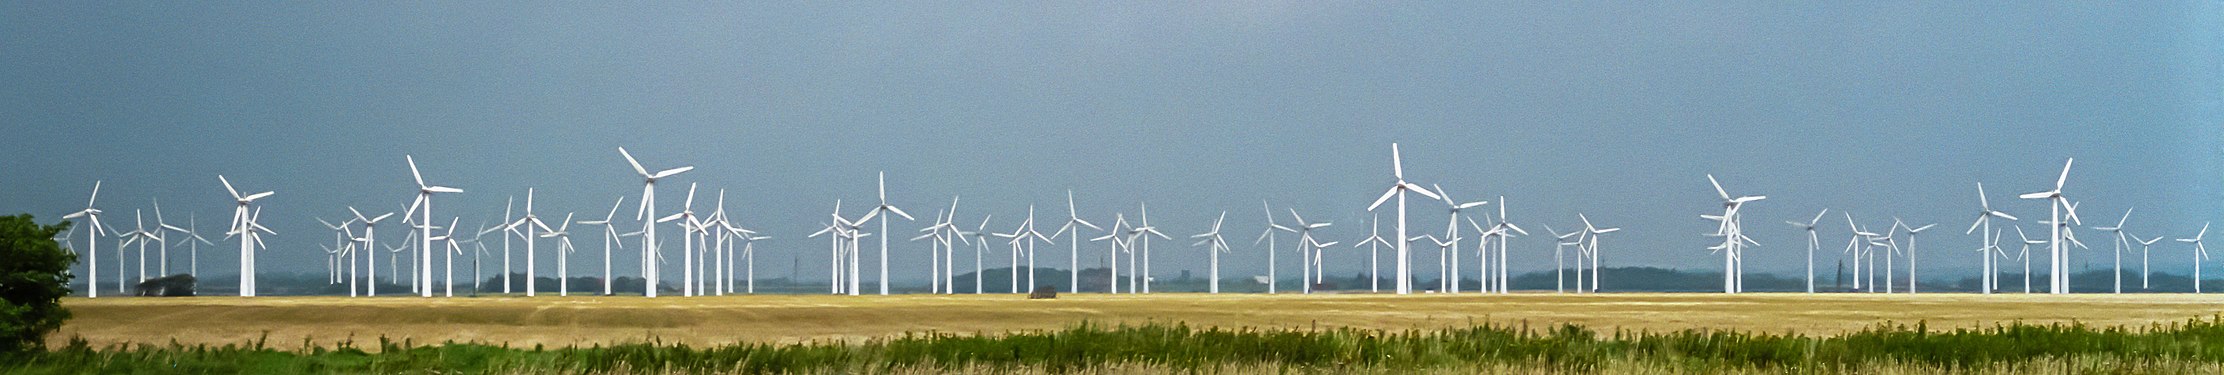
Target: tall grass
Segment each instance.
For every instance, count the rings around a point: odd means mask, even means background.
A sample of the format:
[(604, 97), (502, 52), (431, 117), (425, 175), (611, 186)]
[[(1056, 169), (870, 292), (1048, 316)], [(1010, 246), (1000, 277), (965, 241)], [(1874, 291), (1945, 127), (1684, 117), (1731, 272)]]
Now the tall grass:
[(347, 342), (330, 349), (305, 342), (292, 350), (280, 350), (260, 341), (227, 346), (140, 345), (93, 348), (80, 339), (49, 352), (5, 358), (0, 369), (12, 373), (151, 373), (448, 372), (479, 373), (570, 372), (593, 373), (676, 372), (741, 373), (962, 372), (1100, 373), (1125, 371), (1402, 373), (1417, 372), (1604, 372), (1715, 373), (1966, 372), (2005, 373), (2048, 372), (2214, 373), (2224, 361), (2224, 317), (2136, 328), (2019, 324), (1934, 331), (1922, 325), (1882, 325), (1843, 335), (1815, 336), (1700, 330), (1664, 332), (1600, 332), (1573, 325), (1545, 327), (1482, 325), (1459, 329), (1390, 331), (1337, 328), (1294, 330), (1192, 328), (1182, 325), (1105, 326), (1085, 324), (1065, 329), (994, 336), (928, 333), (850, 343), (740, 344), (701, 348), (654, 342), (592, 347), (516, 348), (470, 343), (422, 344), (381, 340), (369, 351)]

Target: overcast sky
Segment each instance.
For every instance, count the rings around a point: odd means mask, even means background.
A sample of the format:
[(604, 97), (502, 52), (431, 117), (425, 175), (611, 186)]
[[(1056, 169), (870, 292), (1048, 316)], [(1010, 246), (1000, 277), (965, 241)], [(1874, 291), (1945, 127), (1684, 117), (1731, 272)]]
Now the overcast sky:
[[(435, 199), (439, 222), (460, 214), (467, 227), (499, 218), (505, 198), (536, 188), (541, 217), (600, 216), (622, 195), (630, 213), (641, 185), (615, 148), (625, 146), (652, 168), (699, 167), (660, 186), (660, 212), (673, 212), (696, 182), (700, 212), (723, 187), (731, 215), (778, 238), (763, 245), (762, 273), (778, 277), (798, 254), (804, 279), (824, 278), (825, 241), (807, 238), (840, 198), (852, 218), (874, 199), (874, 173), (887, 170), (890, 201), (922, 219), (893, 225), (907, 235), (960, 195), (959, 222), (1009, 231), (1034, 203), (1046, 234), (1062, 215), (1065, 190), (1075, 190), (1083, 217), (1102, 225), (1148, 201), (1153, 223), (1177, 237), (1200, 233), (1226, 209), (1231, 275), (1264, 274), (1262, 200), (1286, 223), (1289, 207), (1334, 224), (1322, 236), (1348, 243), (1365, 236), (1366, 207), (1390, 182), (1390, 143), (1402, 143), (1409, 180), (1443, 186), (1461, 200), (1508, 200), (1513, 221), (1539, 235), (1516, 239), (1514, 264), (1523, 271), (1549, 268), (1552, 246), (1542, 230), (1578, 228), (1577, 213), (1626, 230), (1605, 239), (1606, 265), (1720, 270), (1699, 215), (1720, 212), (1708, 172), (1736, 194), (1768, 195), (1745, 209), (1747, 232), (1764, 245), (1748, 254), (1749, 271), (1795, 274), (1804, 260), (1804, 233), (1785, 224), (1829, 207), (1819, 268), (1828, 267), (1849, 235), (1840, 211), (1875, 229), (1901, 218), (1942, 225), (1921, 240), (1924, 277), (1971, 276), (1978, 237), (1962, 234), (1977, 210), (1975, 183), (1985, 182), (1994, 204), (2038, 230), (2047, 205), (2011, 196), (2048, 189), (2065, 158), (2078, 158), (2067, 187), (2088, 225), (2110, 224), (2129, 207), (2134, 235), (2186, 237), (2224, 210), (2224, 7), (2215, 2), (1548, 2), (1344, 2), (1070, 3), (1064, 2), (619, 4), (271, 2), (17, 2), (0, 4), (0, 209), (49, 220), (81, 207), (95, 180), (105, 181), (99, 205), (109, 226), (130, 227), (132, 212), (160, 199), (171, 222), (197, 214), (202, 232), (222, 232), (231, 204), (216, 174), (252, 191), (274, 190), (262, 222), (278, 231), (260, 265), (268, 271), (315, 272), (330, 236), (313, 218), (343, 219), (347, 206), (399, 212), (415, 193), (402, 155), (413, 154), (430, 182), (468, 190)], [(1203, 253), (1184, 241), (1159, 241), (1154, 272), (1204, 271)], [(897, 277), (924, 279), (925, 243), (897, 244)], [(1414, 200), (1411, 235), (1443, 231), (1443, 204)], [(2169, 241), (2154, 248), (2158, 271), (2187, 273), (2187, 246)], [(2089, 228), (2075, 264), (2107, 265), (2107, 237)], [(1337, 276), (1362, 271), (1364, 253), (1340, 246), (1328, 258)], [(203, 249), (204, 274), (230, 274), (237, 251)], [(1044, 246), (1039, 265), (1064, 267), (1067, 248)], [(575, 238), (583, 253), (600, 251), (600, 233)], [(1082, 264), (1097, 266), (1104, 246), (1090, 243)], [(599, 255), (580, 254), (575, 266), (598, 269)]]

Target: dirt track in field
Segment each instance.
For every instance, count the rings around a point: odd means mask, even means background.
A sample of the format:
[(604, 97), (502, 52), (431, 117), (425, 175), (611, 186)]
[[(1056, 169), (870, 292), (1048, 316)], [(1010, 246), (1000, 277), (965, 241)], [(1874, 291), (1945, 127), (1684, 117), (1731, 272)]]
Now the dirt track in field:
[(130, 343), (239, 344), (267, 335), (271, 347), (298, 348), (304, 338), (327, 347), (352, 336), (360, 347), (384, 337), (421, 343), (448, 341), (560, 346), (657, 340), (698, 345), (744, 342), (794, 342), (814, 340), (852, 340), (926, 331), (984, 333), (1063, 328), (1084, 321), (1103, 323), (1183, 322), (1193, 326), (1280, 328), (1345, 327), (1396, 329), (1458, 327), (1485, 322), (1538, 326), (1575, 323), (1601, 330), (1621, 329), (1662, 331), (1692, 328), (1828, 334), (1857, 330), (1885, 322), (1927, 322), (1932, 329), (1975, 327), (2017, 321), (2032, 323), (2082, 322), (2090, 325), (2141, 326), (2211, 318), (2224, 309), (2224, 295), (1968, 295), (1779, 294), (1407, 295), (1335, 294), (1331, 295), (1187, 294), (1121, 295), (1081, 294), (1050, 300), (1025, 300), (1022, 295), (880, 296), (768, 295), (683, 298), (601, 297), (362, 298), (324, 297), (69, 298), (63, 303), (76, 314), (50, 342), (58, 344), (75, 334), (99, 345)]

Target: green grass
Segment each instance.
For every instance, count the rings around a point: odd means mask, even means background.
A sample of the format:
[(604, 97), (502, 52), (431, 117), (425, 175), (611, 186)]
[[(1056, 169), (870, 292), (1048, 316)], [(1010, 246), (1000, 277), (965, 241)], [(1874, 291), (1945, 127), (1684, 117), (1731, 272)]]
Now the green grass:
[(607, 346), (556, 348), (518, 348), (462, 343), (423, 344), (385, 341), (327, 349), (306, 343), (287, 351), (258, 342), (222, 346), (144, 345), (91, 348), (81, 341), (46, 352), (5, 358), (0, 369), (10, 373), (395, 373), (416, 372), (504, 373), (553, 372), (598, 373), (667, 372), (804, 373), (892, 372), (1126, 372), (1130, 370), (1192, 372), (1469, 372), (1513, 369), (1522, 372), (1715, 372), (1800, 373), (1877, 372), (2015, 372), (2050, 371), (2140, 373), (2214, 372), (2224, 355), (2224, 317), (2132, 329), (2075, 325), (2008, 325), (1979, 329), (1930, 330), (1921, 324), (1876, 327), (1848, 334), (1822, 337), (1695, 330), (1668, 332), (1599, 332), (1576, 326), (1533, 327), (1480, 325), (1462, 329), (1395, 331), (1349, 329), (1255, 330), (1195, 329), (1180, 325), (1102, 326), (1085, 324), (1061, 330), (992, 336), (926, 333), (852, 343), (742, 344), (703, 348), (653, 342)]

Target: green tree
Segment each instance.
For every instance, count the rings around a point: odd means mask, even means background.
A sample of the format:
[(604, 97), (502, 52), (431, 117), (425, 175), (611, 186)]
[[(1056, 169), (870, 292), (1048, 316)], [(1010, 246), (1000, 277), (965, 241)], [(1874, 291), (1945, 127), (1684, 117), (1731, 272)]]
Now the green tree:
[(70, 227), (70, 222), (62, 222), (52, 225), (38, 225), (29, 213), (0, 217), (0, 354), (44, 349), (44, 337), (59, 328), (70, 315), (60, 304), (60, 298), (70, 293), (68, 268), (77, 261), (76, 255), (65, 251), (54, 239), (56, 235)]

